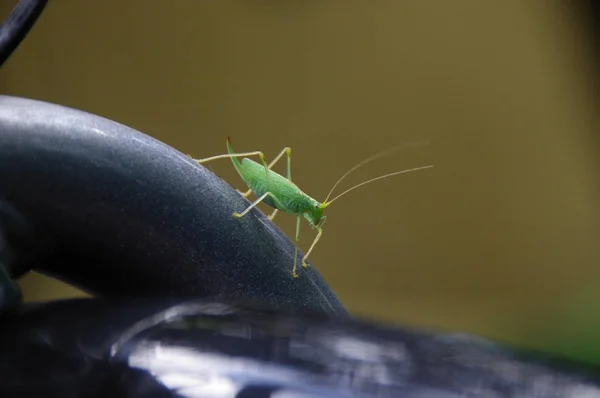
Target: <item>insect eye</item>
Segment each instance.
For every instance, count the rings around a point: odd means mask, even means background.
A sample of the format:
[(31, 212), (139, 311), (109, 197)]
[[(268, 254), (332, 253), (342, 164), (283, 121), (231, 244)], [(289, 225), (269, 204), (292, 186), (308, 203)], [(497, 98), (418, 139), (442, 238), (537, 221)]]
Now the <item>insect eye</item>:
[(319, 204), (317, 203), (315, 203), (314, 207), (316, 210), (319, 206)]

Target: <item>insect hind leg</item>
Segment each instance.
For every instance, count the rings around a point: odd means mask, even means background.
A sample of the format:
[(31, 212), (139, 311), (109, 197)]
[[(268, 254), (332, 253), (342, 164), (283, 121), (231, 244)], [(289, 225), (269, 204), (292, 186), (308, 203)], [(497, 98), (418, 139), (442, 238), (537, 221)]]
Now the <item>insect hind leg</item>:
[(268, 169), (271, 169), (283, 156), (285, 153), (287, 156), (287, 174), (286, 178), (290, 181), (291, 181), (291, 148), (289, 147), (285, 147), (268, 165)]
[[(248, 156), (259, 156), (263, 162), (263, 164), (266, 163), (265, 157), (262, 151), (254, 151), (252, 152), (239, 153), (231, 154), (224, 154), (202, 159), (197, 159), (190, 157), (191, 159), (200, 164), (207, 163), (211, 161), (219, 159), (228, 158)], [(266, 169), (269, 170), (281, 159), (284, 154), (287, 154), (287, 179), (291, 181), (291, 147), (285, 147), (267, 166), (266, 164)], [(244, 198), (248, 198), (251, 194), (253, 190), (249, 189), (245, 192), (237, 190)], [(271, 219), (275, 216), (276, 212), (275, 210), (270, 217)]]
[(261, 202), (268, 203), (277, 209), (282, 207), (282, 205), (278, 198), (270, 192), (266, 192), (266, 193), (262, 195), (249, 206), (241, 213), (234, 212), (233, 217), (239, 218), (245, 216), (251, 209), (255, 207)]
[(301, 223), (302, 219), (302, 215), (298, 215), (297, 220), (296, 231), (295, 240), (294, 261), (292, 272), (292, 276), (295, 278), (299, 277), (296, 271), (297, 269), (298, 251), (298, 246), (300, 230)]
[[(287, 154), (288, 161), (287, 164), (287, 179), (291, 182), (291, 148), (286, 146), (266, 167), (267, 170), (271, 170), (274, 165), (279, 161), (284, 154)], [(237, 190), (243, 197), (247, 198), (252, 192), (251, 188), (245, 192)], [(277, 208), (269, 217), (270, 221), (274, 218), (278, 211)], [(266, 162), (264, 157), (261, 153), (261, 160), (263, 160), (263, 164)]]
[(237, 192), (245, 198), (249, 198), (247, 197), (252, 193), (252, 189), (247, 190), (249, 191), (244, 192), (240, 191), (241, 190), (236, 189)]
[(266, 197), (270, 195), (270, 192), (267, 192), (261, 196), (256, 200), (241, 213), (233, 212), (233, 216), (237, 218), (240, 218), (246, 215), (251, 209), (255, 207), (266, 198)]
[(235, 153), (229, 154), (225, 154), (214, 156), (208, 158), (198, 159), (193, 158), (191, 159), (200, 164), (201, 164), (220, 159), (228, 158), (241, 157), (258, 155), (259, 156), (264, 157), (264, 154), (260, 151), (252, 151), (254, 152)]
[(269, 220), (273, 221), (273, 219), (274, 219), (276, 215), (279, 211), (280, 210), (276, 209), (268, 216)]

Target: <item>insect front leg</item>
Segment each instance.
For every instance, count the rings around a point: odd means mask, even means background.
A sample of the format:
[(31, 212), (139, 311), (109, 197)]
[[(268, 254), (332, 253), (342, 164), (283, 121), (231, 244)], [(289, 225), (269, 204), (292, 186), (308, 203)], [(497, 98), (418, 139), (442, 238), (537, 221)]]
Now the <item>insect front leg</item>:
[(306, 268), (307, 267), (309, 266), (306, 260), (319, 240), (321, 236), (323, 231), (321, 227), (315, 227), (318, 231), (317, 235), (314, 240), (309, 249), (305, 255), (302, 260), (302, 266)]

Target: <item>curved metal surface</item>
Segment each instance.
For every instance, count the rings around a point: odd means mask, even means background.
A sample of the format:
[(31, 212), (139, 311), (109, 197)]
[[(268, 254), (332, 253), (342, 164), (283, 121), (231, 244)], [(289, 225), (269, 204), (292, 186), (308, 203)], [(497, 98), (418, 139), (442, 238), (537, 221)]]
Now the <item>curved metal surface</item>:
[[(0, 95), (0, 197), (12, 205), (31, 222), (38, 235), (47, 237), (43, 254), (35, 259), (38, 271), (60, 278), (101, 296), (172, 296), (219, 297), (223, 300), (248, 300), (262, 306), (273, 306), (294, 311), (311, 311), (327, 314), (348, 315), (344, 307), (314, 267), (303, 269), (298, 279), (291, 278), (294, 244), (258, 210), (241, 219), (233, 219), (232, 212), (242, 210), (250, 203), (225, 182), (175, 149), (135, 130), (102, 117), (54, 104)], [(31, 265), (15, 264), (15, 277), (24, 273)]]
[(0, 65), (3, 65), (8, 58), (18, 46), (29, 32), (37, 20), (39, 16), (47, 4), (47, 0), (19, 0), (19, 1), (5, 20), (0, 27)]
[(93, 299), (58, 302), (21, 308), (18, 314), (3, 317), (0, 333), (0, 396), (146, 397), (277, 398), (356, 398), (360, 397), (427, 398), (541, 397), (564, 398), (596, 397), (600, 395), (599, 368), (585, 368), (534, 354), (520, 354), (482, 339), (466, 335), (437, 334), (384, 327), (356, 321), (251, 310), (238, 306), (211, 301), (145, 300), (110, 301)]

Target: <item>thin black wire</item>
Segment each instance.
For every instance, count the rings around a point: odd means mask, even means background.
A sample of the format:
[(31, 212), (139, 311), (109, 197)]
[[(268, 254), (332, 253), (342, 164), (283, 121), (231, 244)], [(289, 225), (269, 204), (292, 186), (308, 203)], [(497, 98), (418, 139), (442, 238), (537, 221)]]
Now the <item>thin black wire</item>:
[(0, 27), (0, 65), (1, 67), (26, 36), (37, 20), (47, 3), (47, 0), (20, 0)]

